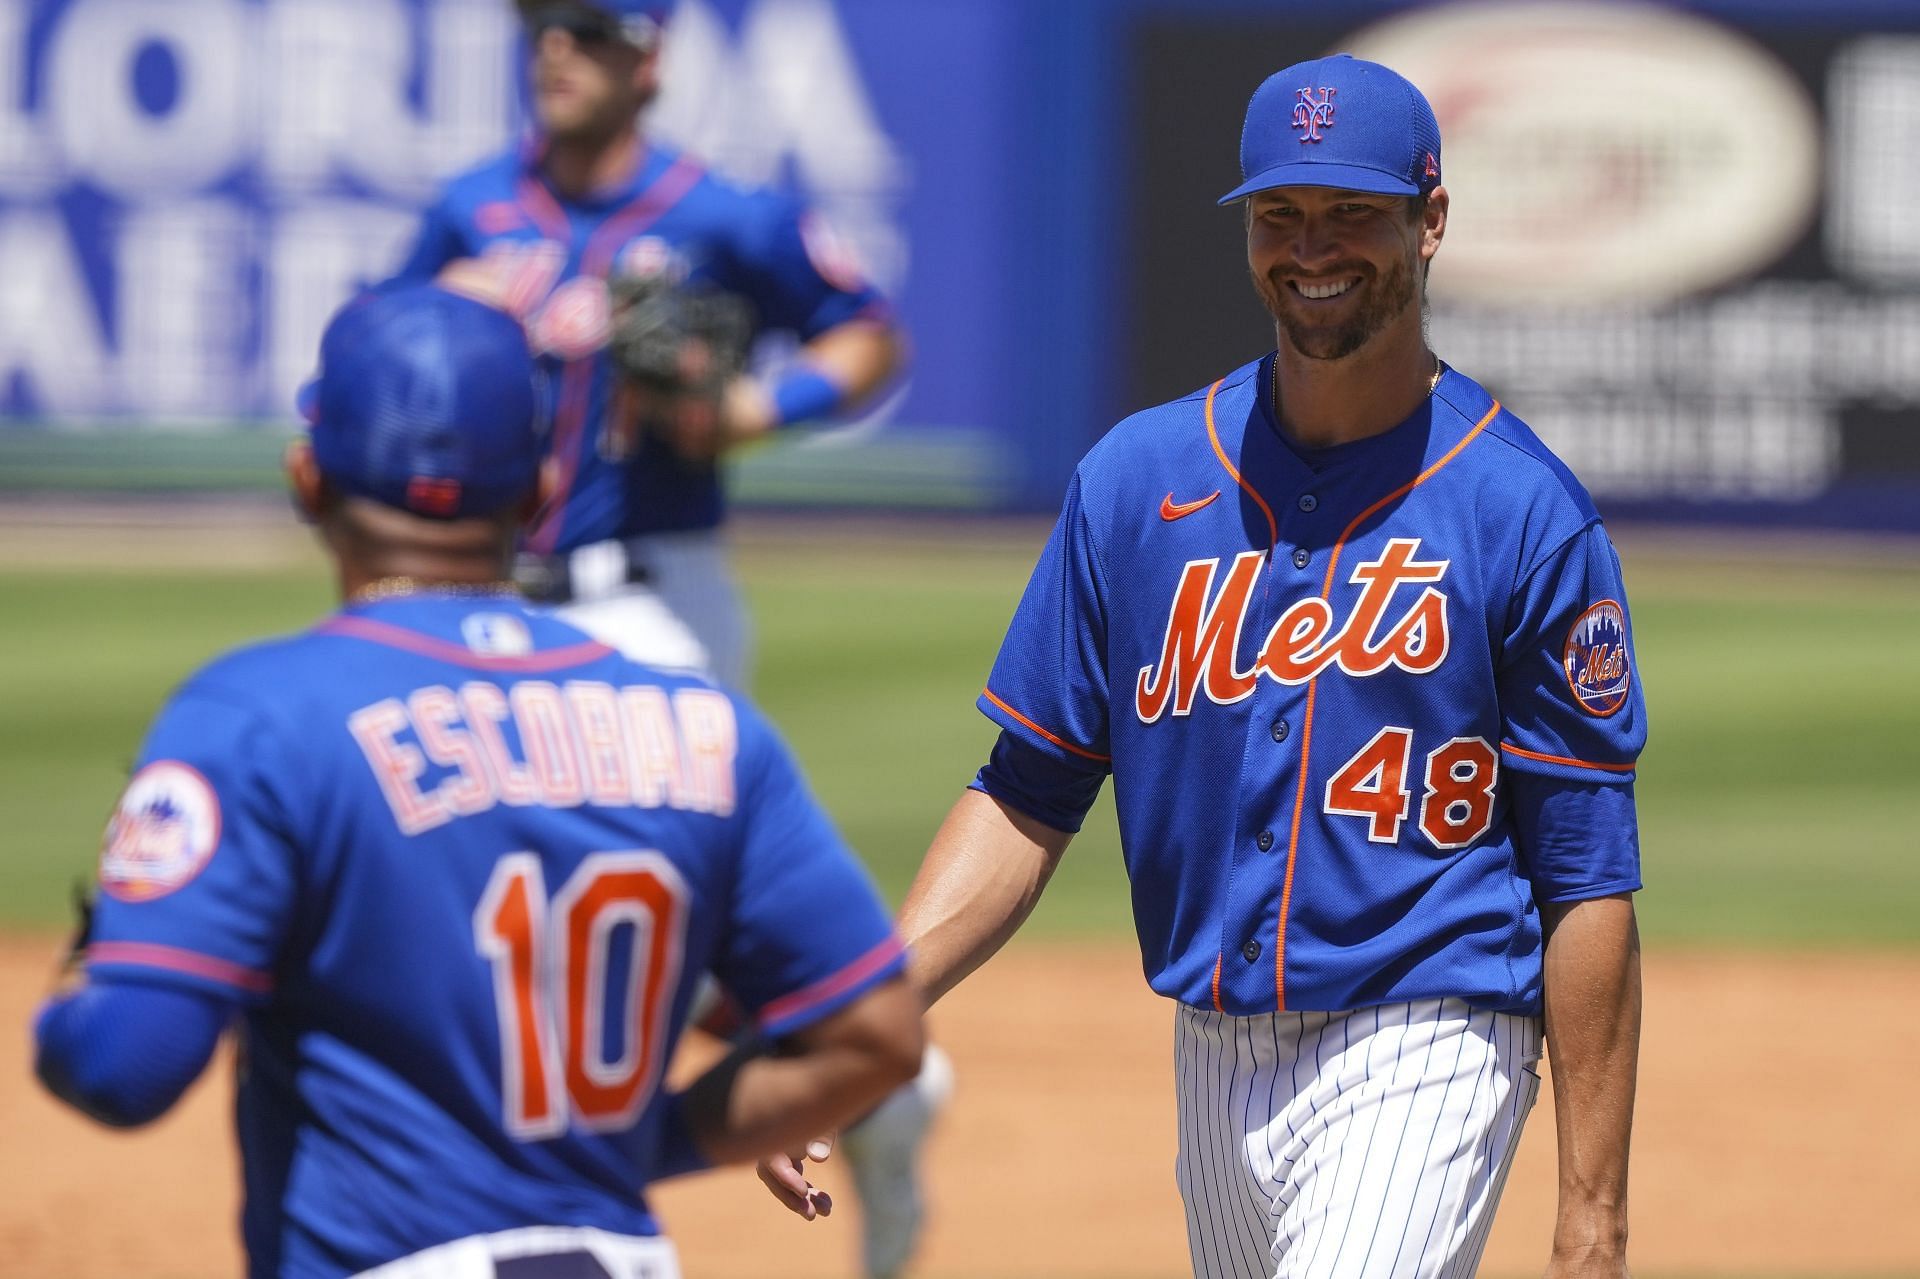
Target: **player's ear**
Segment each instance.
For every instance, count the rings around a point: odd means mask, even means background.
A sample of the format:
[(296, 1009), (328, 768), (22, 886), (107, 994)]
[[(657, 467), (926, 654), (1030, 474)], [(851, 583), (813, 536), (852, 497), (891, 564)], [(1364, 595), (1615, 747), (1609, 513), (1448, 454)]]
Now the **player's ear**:
[(658, 95), (660, 88), (660, 61), (659, 46), (657, 40), (652, 48), (642, 51), (636, 60), (632, 74), (632, 88), (641, 107), (649, 106)]
[(310, 442), (304, 437), (298, 437), (288, 443), (283, 460), (290, 497), (297, 513), (304, 523), (316, 523), (327, 505), (329, 488), (315, 461)]
[(1449, 194), (1444, 186), (1436, 186), (1427, 197), (1421, 212), (1421, 239), (1420, 250), (1423, 261), (1430, 261), (1437, 251), (1444, 236), (1447, 224), (1450, 202)]

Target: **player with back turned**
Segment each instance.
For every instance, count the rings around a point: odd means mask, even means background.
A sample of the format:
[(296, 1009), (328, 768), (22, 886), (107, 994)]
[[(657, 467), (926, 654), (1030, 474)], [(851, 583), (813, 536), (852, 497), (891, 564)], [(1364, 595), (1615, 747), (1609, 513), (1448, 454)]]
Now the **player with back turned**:
[[(1083, 459), (979, 702), (1003, 730), (990, 760), (938, 833), (898, 920), (916, 978), (935, 999), (990, 956), (1024, 920), (1108, 773), (1112, 775), (1146, 979), (1174, 1002), (1181, 1186), (1194, 1271), (1201, 1276), (1381, 1279), (1474, 1274), (1538, 1079), (1543, 1027), (1554, 1070), (1560, 1194), (1549, 1276), (1625, 1275), (1627, 1157), (1641, 1005), (1632, 893), (1641, 886), (1632, 783), (1646, 727), (1617, 557), (1584, 489), (1524, 424), (1426, 345), (1423, 279), (1449, 224), (1438, 126), (1423, 95), (1389, 68), (1343, 56), (1302, 63), (1270, 77), (1251, 98), (1241, 144), (1246, 243), (1253, 284), (1275, 320), (1276, 351), (1117, 426)], [(761, 1176), (798, 1209), (810, 1188), (791, 1158), (764, 1163)]]
[[(727, 451), (796, 425), (844, 414), (869, 400), (904, 363), (904, 341), (890, 305), (820, 217), (787, 196), (723, 182), (689, 156), (644, 135), (640, 114), (658, 92), (665, 6), (658, 0), (516, 0), (529, 39), (532, 134), (522, 146), (452, 181), (429, 210), (400, 278), (443, 280), (522, 315), (556, 390), (556, 412), (548, 447), (556, 488), (525, 536), (518, 574), (528, 593), (639, 660), (707, 672), (723, 685), (744, 690), (749, 674), (749, 626), (720, 541), (725, 505), (717, 462)], [(928, 1127), (951, 1084), (945, 1056), (932, 1044), (916, 1082), (842, 1135), (860, 1199), (864, 1267), (876, 1279), (899, 1274), (917, 1243), (922, 1220), (918, 1159)], [(791, 359), (766, 377), (743, 370), (746, 344), (770, 332), (798, 341)]]
[[(901, 369), (905, 344), (890, 306), (822, 220), (785, 195), (721, 182), (691, 157), (644, 135), (639, 115), (657, 93), (665, 7), (656, 0), (516, 0), (529, 38), (533, 133), (523, 146), (452, 181), (429, 211), (400, 276), (420, 280), (437, 277), (522, 315), (557, 389), (550, 449), (556, 491), (527, 531), (518, 571), (524, 588), (594, 634), (644, 661), (704, 671), (731, 688), (747, 687), (750, 627), (721, 545), (724, 500), (717, 463), (724, 453), (793, 425), (840, 415), (861, 405)], [(930, 1044), (924, 1074), (842, 1138), (860, 1196), (864, 1267), (879, 1279), (898, 1274), (917, 1245), (923, 1214), (917, 1161), (928, 1127), (951, 1084), (945, 1055)], [(800, 344), (785, 366), (766, 378), (741, 369), (746, 343), (765, 333), (788, 334)]]
[[(673, 1278), (678, 1265), (643, 1197), (650, 1182), (717, 1162), (745, 1160), (857, 1113), (914, 1074), (923, 1048), (917, 997), (901, 979), (904, 958), (876, 894), (764, 720), (740, 697), (699, 678), (646, 668), (520, 598), (504, 578), (540, 470), (535, 367), (518, 322), (478, 302), (429, 286), (406, 286), (350, 304), (326, 329), (310, 436), (289, 451), (289, 485), (335, 564), (343, 606), (306, 633), (229, 653), (189, 678), (159, 715), (107, 831), (82, 983), (46, 1004), (35, 1023), (40, 1078), (60, 1097), (111, 1125), (135, 1125), (163, 1113), (205, 1067), (225, 1026), (238, 1019), (244, 1052), (237, 1115), (245, 1179), (243, 1228), (251, 1275), (460, 1279)], [(699, 973), (716, 972), (757, 1020), (761, 1036), (679, 1092), (662, 1085)]]
[[(719, 542), (725, 507), (716, 460), (731, 449), (791, 425), (833, 417), (863, 403), (900, 369), (904, 344), (891, 308), (821, 218), (787, 196), (723, 182), (690, 156), (643, 135), (639, 114), (658, 93), (663, 24), (659, 0), (519, 0), (531, 54), (528, 76), (535, 130), (520, 147), (451, 181), (425, 218), (400, 277), (425, 281), (454, 266), (458, 281), (522, 316), (558, 391), (550, 451), (557, 481), (551, 500), (526, 532), (524, 581), (543, 601), (563, 605), (589, 629), (644, 660), (700, 667), (731, 687), (746, 686), (748, 627)], [(693, 327), (705, 336), (698, 368), (664, 368), (642, 377), (616, 357), (623, 310), (637, 295), (657, 302), (668, 330), (674, 314), (696, 309), (721, 321)], [(739, 368), (739, 345), (764, 333), (787, 334), (799, 342), (791, 362), (764, 379)]]

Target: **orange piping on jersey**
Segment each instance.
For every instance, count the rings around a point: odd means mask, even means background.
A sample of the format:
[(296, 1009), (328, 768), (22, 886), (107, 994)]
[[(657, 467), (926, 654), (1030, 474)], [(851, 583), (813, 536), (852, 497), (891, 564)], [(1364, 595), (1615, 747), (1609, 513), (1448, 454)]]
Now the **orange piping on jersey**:
[(555, 198), (542, 182), (530, 177), (523, 177), (517, 187), (518, 202), (545, 237), (563, 248), (569, 244), (572, 236), (570, 220)]
[(990, 688), (983, 688), (983, 695), (991, 702), (1017, 721), (1046, 740), (1072, 753), (1097, 762), (1111, 763), (1111, 756), (1096, 753), (1074, 745), (1042, 727), (1009, 705), (992, 692)]
[[(1309, 679), (1301, 733), (1299, 763), (1295, 802), (1290, 825), (1288, 849), (1276, 941), (1275, 972), (1278, 1011), (1286, 1011), (1285, 960), (1287, 933), (1298, 846), (1298, 837), (1305, 799), (1318, 676)], [(1330, 602), (1333, 582), (1341, 552), (1346, 542), (1366, 520), (1383, 507), (1427, 481), (1464, 450), (1502, 410), (1497, 399), (1487, 412), (1453, 448), (1412, 480), (1372, 503), (1347, 524), (1331, 549), (1321, 597)]]
[(1222, 447), (1217, 434), (1213, 409), (1215, 396), (1224, 379), (1220, 379), (1210, 386), (1205, 399), (1204, 407), (1205, 421), (1210, 443), (1218, 459), (1240, 488), (1250, 496), (1264, 514), (1270, 530), (1269, 552), (1277, 541), (1277, 523), (1273, 513), (1267, 502), (1243, 477), (1240, 471), (1235, 468)]
[(349, 637), (475, 669), (500, 671), (523, 674), (546, 673), (572, 668), (613, 655), (615, 649), (597, 640), (518, 655), (480, 653), (456, 643), (363, 616), (338, 614), (313, 629), (315, 634)]
[(84, 951), (88, 963), (143, 966), (192, 975), (255, 993), (269, 993), (275, 982), (270, 974), (194, 951), (166, 945), (136, 942), (94, 942)]
[(1216, 1012), (1224, 1013), (1224, 1008), (1220, 996), (1220, 985), (1223, 963), (1223, 954), (1216, 957), (1216, 964), (1213, 972), (1211, 986), (1213, 1007)]
[(1623, 773), (1635, 771), (1637, 763), (1619, 764), (1611, 764), (1557, 756), (1531, 751), (1502, 741), (1500, 748), (1503, 752), (1542, 762), (1581, 768)]

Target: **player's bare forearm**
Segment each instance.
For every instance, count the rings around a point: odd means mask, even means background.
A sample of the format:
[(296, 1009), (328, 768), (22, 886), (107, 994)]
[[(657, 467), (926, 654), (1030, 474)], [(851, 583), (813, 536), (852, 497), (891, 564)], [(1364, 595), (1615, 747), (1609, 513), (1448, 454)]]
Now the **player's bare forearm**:
[(906, 365), (908, 347), (902, 330), (888, 321), (855, 318), (827, 330), (806, 343), (800, 352), (800, 358), (841, 388), (840, 410), (858, 407), (896, 375)]
[(1071, 838), (981, 792), (968, 789), (953, 807), (931, 844), (900, 913), (897, 928), (912, 953), (911, 972), (930, 1005), (991, 956), (1011, 937), (1031, 912)]
[[(891, 379), (904, 364), (905, 341), (899, 330), (884, 322), (855, 319), (827, 330), (802, 347), (798, 361), (839, 390), (833, 404), (820, 406), (824, 414), (855, 410)], [(696, 436), (676, 443), (683, 453), (710, 453), (755, 441), (778, 429), (783, 420), (775, 386), (745, 373), (728, 384), (721, 397), (720, 431), (703, 442)]]
[(698, 1149), (714, 1164), (725, 1164), (758, 1158), (830, 1130), (865, 1111), (891, 1091), (914, 1077), (920, 1068), (924, 1044), (918, 995), (909, 982), (898, 978), (873, 989), (851, 1005), (787, 1039), (776, 1055), (748, 1047), (735, 1051), (695, 1081), (684, 1093), (685, 1118)]
[(1624, 1275), (1628, 1220), (1627, 1175), (1641, 1020), (1640, 943), (1630, 894), (1543, 907), (1547, 936), (1544, 973), (1545, 1025), (1553, 1078), (1559, 1158), (1559, 1202), (1549, 1276)]

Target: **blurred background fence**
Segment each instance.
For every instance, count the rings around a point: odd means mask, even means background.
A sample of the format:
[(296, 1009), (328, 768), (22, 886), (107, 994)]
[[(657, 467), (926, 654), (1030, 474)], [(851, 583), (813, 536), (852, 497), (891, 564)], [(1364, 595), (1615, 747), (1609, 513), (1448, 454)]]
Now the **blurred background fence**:
[[(1269, 331), (1244, 278), (1237, 213), (1211, 201), (1235, 181), (1240, 111), (1263, 75), (1295, 59), (1343, 49), (1391, 62), (1424, 86), (1441, 116), (1455, 219), (1433, 276), (1435, 346), (1541, 428), (1615, 516), (1920, 530), (1920, 54), (1920, 5), (1908, 0), (1702, 0), (1693, 4), (1206, 0), (680, 0), (651, 130), (693, 148), (724, 173), (791, 186), (816, 203), (902, 305), (919, 357), (910, 379), (869, 421), (745, 460), (736, 485), (746, 502), (1044, 512), (1085, 447), (1126, 411), (1189, 390), (1264, 348)], [(0, 7), (0, 488), (266, 487), (323, 319), (351, 290), (390, 271), (435, 183), (512, 140), (521, 121), (518, 36), (504, 0), (17, 0)]]

